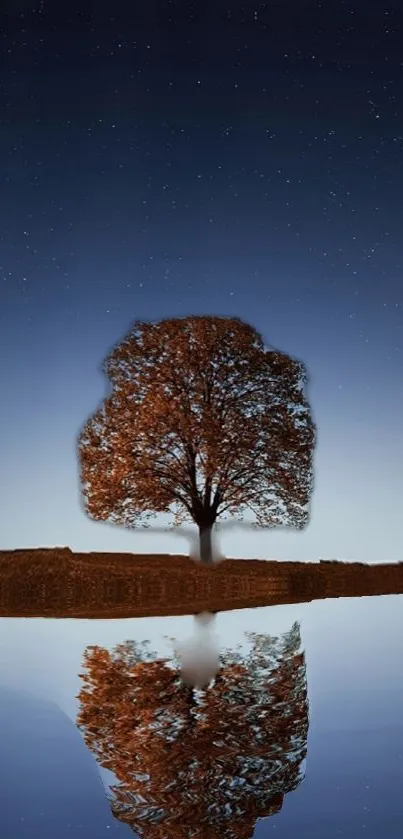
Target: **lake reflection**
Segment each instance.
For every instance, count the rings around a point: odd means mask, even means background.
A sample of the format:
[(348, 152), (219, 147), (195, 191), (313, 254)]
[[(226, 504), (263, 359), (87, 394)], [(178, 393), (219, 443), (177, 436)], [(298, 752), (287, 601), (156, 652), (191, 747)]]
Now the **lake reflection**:
[(222, 655), (219, 673), (205, 689), (194, 689), (182, 682), (179, 669), (167, 659), (156, 659), (133, 641), (118, 646), (110, 653), (104, 647), (88, 647), (84, 657), (83, 686), (79, 694), (80, 710), (77, 721), (84, 734), (85, 742), (103, 767), (113, 771), (118, 780), (112, 787), (111, 809), (114, 815), (145, 837), (179, 837), (207, 835), (211, 837), (251, 837), (257, 819), (280, 811), (285, 794), (295, 789), (301, 780), (301, 763), (305, 757), (308, 726), (308, 713), (304, 656), (301, 652), (299, 627), (297, 623), (279, 639), (257, 633), (250, 637), (251, 649), (246, 656), (231, 650)]
[[(357, 837), (402, 836), (403, 726), (401, 719), (403, 692), (403, 597), (382, 597), (327, 601), (216, 614), (215, 631), (222, 661), (217, 680), (195, 694), (178, 677), (172, 639), (185, 642), (194, 630), (194, 618), (149, 618), (115, 621), (0, 619), (1, 790), (6, 803), (0, 811), (0, 835), (5, 839), (40, 835), (42, 839), (76, 836), (98, 839), (109, 835), (156, 837), (182, 836), (265, 837), (275, 828), (277, 837)], [(135, 714), (133, 681), (136, 685), (139, 713)], [(89, 748), (85, 748), (78, 732), (77, 721)], [(142, 642), (149, 641), (147, 658)]]

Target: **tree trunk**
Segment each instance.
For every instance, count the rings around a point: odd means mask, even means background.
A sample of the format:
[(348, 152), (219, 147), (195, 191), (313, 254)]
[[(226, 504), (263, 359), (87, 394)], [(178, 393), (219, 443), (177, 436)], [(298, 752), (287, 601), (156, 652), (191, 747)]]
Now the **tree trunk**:
[(214, 560), (213, 556), (212, 541), (212, 525), (208, 525), (206, 526), (199, 526), (199, 538), (200, 560), (202, 564), (209, 565), (213, 564)]

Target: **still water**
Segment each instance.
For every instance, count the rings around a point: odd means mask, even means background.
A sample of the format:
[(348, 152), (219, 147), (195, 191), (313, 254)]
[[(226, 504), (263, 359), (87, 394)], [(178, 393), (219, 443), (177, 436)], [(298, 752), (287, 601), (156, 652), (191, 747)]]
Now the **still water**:
[[(167, 673), (172, 673), (173, 644), (192, 638), (194, 617), (150, 618), (105, 621), (36, 619), (0, 619), (0, 837), (7, 839), (84, 837), (88, 839), (139, 836), (152, 839), (168, 837), (263, 837), (275, 835), (279, 839), (321, 839), (386, 836), (391, 839), (403, 836), (403, 596), (346, 599), (218, 613), (211, 632), (223, 658), (221, 687), (198, 691), (191, 711), (189, 693), (178, 693)], [(136, 645), (116, 651), (116, 647), (128, 641), (149, 641), (149, 660), (138, 671), (136, 701), (130, 669)], [(157, 657), (168, 659), (168, 670), (152, 662)], [(133, 708), (141, 705), (141, 724), (135, 721)], [(79, 678), (79, 674), (91, 675), (92, 683)]]

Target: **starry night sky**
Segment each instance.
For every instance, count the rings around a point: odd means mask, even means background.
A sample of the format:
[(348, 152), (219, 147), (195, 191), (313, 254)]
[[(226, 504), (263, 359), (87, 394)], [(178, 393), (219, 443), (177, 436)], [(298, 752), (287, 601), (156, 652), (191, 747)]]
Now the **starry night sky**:
[(98, 366), (112, 345), (121, 339), (133, 320), (203, 314), (238, 316), (254, 325), (268, 343), (305, 361), (311, 374), (309, 393), (318, 434), (311, 523), (303, 533), (229, 531), (221, 538), (225, 554), (311, 560), (321, 556), (378, 561), (400, 559), (403, 482), (402, 410), (403, 250), (403, 9), (383, 3), (292, 0), (262, 3), (209, 0), (202, 2), (52, 2), (45, 0), (2, 2), (0, 17), (0, 378), (1, 382), (0, 457), (3, 484), (0, 511), (1, 548), (66, 544), (77, 550), (188, 551), (186, 542), (178, 537), (129, 532), (87, 519), (81, 507), (75, 435), (109, 390)]

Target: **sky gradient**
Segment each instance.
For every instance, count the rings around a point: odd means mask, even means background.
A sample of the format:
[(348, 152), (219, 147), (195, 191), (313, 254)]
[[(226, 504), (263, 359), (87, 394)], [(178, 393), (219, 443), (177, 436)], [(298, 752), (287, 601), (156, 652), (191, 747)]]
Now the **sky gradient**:
[(76, 434), (109, 390), (99, 364), (135, 319), (151, 320), (195, 314), (237, 316), (251, 323), (269, 344), (304, 361), (310, 372), (309, 396), (318, 430), (311, 522), (303, 533), (224, 531), (220, 545), (227, 556), (310, 560), (325, 556), (374, 562), (401, 559), (401, 504), (403, 496), (402, 408), (403, 250), (401, 235), (403, 136), (403, 11), (375, 2), (294, 2), (246, 4), (222, 2), (84, 3), (10, 2), (0, 14), (0, 377), (1, 381), (0, 444), (3, 484), (0, 512), (1, 548), (62, 545), (83, 551), (188, 552), (186, 540), (170, 535), (126, 531), (87, 519), (81, 505), (76, 452)]

